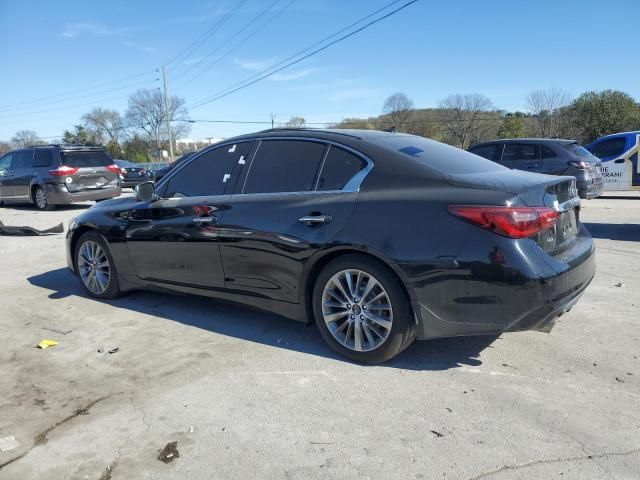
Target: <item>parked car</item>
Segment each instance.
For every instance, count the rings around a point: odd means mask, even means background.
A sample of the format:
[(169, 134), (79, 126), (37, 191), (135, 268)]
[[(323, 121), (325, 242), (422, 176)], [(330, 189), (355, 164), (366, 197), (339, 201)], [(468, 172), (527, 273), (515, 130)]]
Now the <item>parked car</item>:
[(574, 140), (548, 139), (505, 139), (476, 144), (469, 148), (469, 152), (476, 154), (501, 164), (509, 168), (532, 172), (556, 175), (569, 175), (575, 177), (580, 198), (591, 199), (601, 195), (603, 191), (603, 178), (601, 170), (602, 166), (601, 161)]
[(119, 175), (122, 187), (134, 187), (139, 184), (151, 180), (145, 169), (131, 162), (124, 160), (117, 159), (113, 161), (119, 168)]
[(72, 145), (44, 145), (20, 149), (9, 152), (0, 158), (0, 202), (9, 203), (33, 203), (39, 210), (52, 210), (56, 205), (93, 200), (102, 200), (119, 196), (121, 192), (118, 175), (119, 169), (102, 148)]
[(153, 171), (152, 175), (153, 181), (158, 182), (165, 176), (173, 169), (178, 166), (182, 162), (188, 159), (197, 152), (189, 152), (184, 154), (177, 159), (172, 163), (165, 167)]
[(585, 147), (603, 162), (602, 170), (605, 190), (640, 190), (640, 163), (638, 158), (640, 146), (640, 131), (633, 131), (613, 134), (601, 137)]
[(331, 349), (358, 362), (380, 362), (394, 357), (414, 340), (534, 329), (548, 331), (558, 317), (573, 307), (595, 274), (594, 242), (580, 221), (575, 179), (570, 176), (552, 176), (514, 171), (476, 155), (425, 138), (405, 134), (351, 130), (277, 129), (234, 138), (204, 149), (170, 172), (156, 190), (151, 182), (138, 185), (136, 198), (120, 198), (96, 205), (73, 220), (67, 234), (67, 261), (89, 295), (103, 300), (133, 289), (174, 290), (244, 303), (302, 321), (314, 321)]

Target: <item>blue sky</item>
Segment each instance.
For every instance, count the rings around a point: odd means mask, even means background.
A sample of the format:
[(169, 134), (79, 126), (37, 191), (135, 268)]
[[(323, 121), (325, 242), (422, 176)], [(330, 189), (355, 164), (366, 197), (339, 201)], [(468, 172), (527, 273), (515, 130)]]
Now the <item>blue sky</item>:
[[(640, 100), (640, 66), (639, 39), (640, 0), (524, 1), (474, 0), (442, 1), (421, 0), (396, 15), (331, 48), (272, 77), (218, 101), (189, 111), (193, 119), (269, 120), (272, 112), (282, 123), (294, 114), (316, 122), (335, 121), (347, 116), (377, 115), (387, 95), (402, 90), (420, 107), (432, 107), (449, 94), (477, 92), (487, 95), (496, 107), (507, 110), (525, 109), (525, 96), (532, 90), (558, 86), (575, 96), (588, 89), (620, 89)], [(175, 58), (169, 66), (169, 90), (192, 104), (232, 85), (281, 60), (383, 6), (392, 0), (296, 0), (269, 24), (206, 71), (200, 72), (292, 0), (281, 0), (243, 33), (237, 32), (276, 0), (248, 0), (191, 55), (176, 56), (238, 5), (238, 0), (200, 1), (112, 1), (106, 2), (0, 0), (0, 140), (8, 140), (17, 130), (32, 129), (42, 137), (57, 136), (77, 122), (84, 113), (96, 106), (126, 110), (126, 97), (139, 88), (160, 88), (156, 69)], [(191, 138), (224, 137), (264, 128), (260, 125), (223, 125), (198, 123), (193, 126)], [(97, 87), (70, 95), (62, 95), (91, 87)]]

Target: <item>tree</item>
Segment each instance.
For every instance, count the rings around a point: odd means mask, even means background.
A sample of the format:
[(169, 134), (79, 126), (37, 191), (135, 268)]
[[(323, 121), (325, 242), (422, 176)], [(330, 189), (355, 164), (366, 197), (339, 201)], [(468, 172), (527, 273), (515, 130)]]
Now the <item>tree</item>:
[(412, 110), (414, 105), (412, 100), (403, 93), (397, 91), (386, 99), (383, 105), (383, 114), (387, 116), (390, 123), (394, 129), (399, 131), (404, 123), (408, 120), (412, 113)]
[(459, 147), (463, 149), (474, 142), (481, 140), (484, 134), (493, 127), (481, 114), (493, 110), (492, 102), (485, 96), (481, 94), (453, 94), (439, 102), (440, 107), (444, 109), (444, 128), (453, 138)]
[(2, 155), (12, 150), (12, 146), (11, 143), (7, 142), (0, 142), (0, 155)]
[(526, 99), (527, 107), (535, 117), (540, 136), (544, 138), (553, 138), (558, 137), (564, 118), (563, 113), (565, 108), (571, 100), (570, 94), (560, 89), (554, 88), (550, 88), (546, 90), (537, 90), (530, 93)]
[(101, 143), (108, 142), (110, 153), (117, 158), (121, 156), (120, 140), (124, 135), (124, 122), (119, 112), (114, 110), (99, 108), (94, 108), (93, 110), (82, 117), (86, 129), (92, 132), (97, 140)]
[(637, 128), (640, 123), (640, 114), (639, 107), (631, 96), (624, 92), (612, 90), (607, 90), (598, 92), (594, 91), (585, 92), (572, 102), (568, 108), (568, 112), (576, 128), (581, 141), (586, 143), (608, 134), (620, 132)]
[(502, 123), (497, 132), (497, 138), (521, 138), (525, 136), (525, 125), (523, 119), (524, 115), (520, 112), (516, 112), (514, 113), (507, 113), (504, 117)]
[(305, 126), (306, 121), (303, 117), (293, 116), (288, 120), (290, 121), (286, 122), (285, 127), (290, 128), (301, 128)]
[(20, 130), (11, 138), (11, 142), (15, 148), (21, 148), (26, 147), (32, 145), (36, 145), (44, 143), (38, 136), (36, 132), (31, 130)]
[[(142, 89), (131, 95), (128, 100), (128, 109), (125, 115), (128, 125), (142, 133), (150, 140), (155, 141), (158, 150), (162, 150), (162, 143), (169, 141), (166, 125), (167, 121), (163, 95), (158, 90)], [(187, 119), (188, 115), (185, 99), (175, 96), (171, 96), (169, 104), (169, 120), (173, 122)], [(178, 122), (172, 124), (173, 135), (172, 142), (179, 136), (187, 134), (190, 128), (190, 124)]]
[(89, 131), (82, 125), (75, 125), (72, 131), (68, 130), (65, 130), (62, 138), (63, 142), (68, 144), (89, 145), (96, 145), (99, 143), (96, 138), (94, 134)]

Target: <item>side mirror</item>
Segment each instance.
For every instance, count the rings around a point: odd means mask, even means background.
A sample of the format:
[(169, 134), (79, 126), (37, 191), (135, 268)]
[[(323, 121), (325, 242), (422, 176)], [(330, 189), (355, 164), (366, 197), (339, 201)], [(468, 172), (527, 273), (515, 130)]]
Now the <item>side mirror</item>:
[(145, 182), (136, 186), (135, 190), (136, 194), (136, 200), (143, 202), (150, 202), (156, 199), (155, 191), (155, 187), (153, 182)]

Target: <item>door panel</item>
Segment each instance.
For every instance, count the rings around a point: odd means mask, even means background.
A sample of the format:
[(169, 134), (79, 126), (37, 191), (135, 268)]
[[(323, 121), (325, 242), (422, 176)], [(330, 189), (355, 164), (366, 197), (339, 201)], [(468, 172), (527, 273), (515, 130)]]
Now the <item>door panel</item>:
[(9, 189), (10, 195), (16, 199), (30, 199), (30, 193), (31, 180), (34, 176), (33, 167), (33, 149), (26, 149), (13, 153), (10, 171), (10, 176), (5, 183)]
[(7, 198), (11, 196), (9, 189), (8, 181), (11, 174), (10, 169), (12, 158), (12, 153), (9, 153), (0, 158), (0, 198)]
[[(304, 265), (308, 258), (320, 249), (331, 245), (333, 238), (342, 228), (353, 210), (356, 192), (305, 192), (301, 193), (265, 193), (236, 195), (232, 196), (222, 218), (220, 238), (220, 248), (225, 274), (225, 285), (229, 289), (242, 291), (272, 299), (297, 303), (300, 295), (298, 289)], [(310, 216), (317, 222), (324, 214), (324, 223), (302, 222), (301, 218)]]
[(127, 246), (137, 274), (142, 279), (207, 288), (223, 287), (224, 279), (218, 241), (220, 212), (224, 209), (227, 196), (213, 196), (166, 199), (162, 199), (148, 205), (144, 205), (129, 212), (126, 236)]

